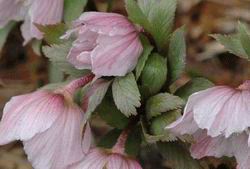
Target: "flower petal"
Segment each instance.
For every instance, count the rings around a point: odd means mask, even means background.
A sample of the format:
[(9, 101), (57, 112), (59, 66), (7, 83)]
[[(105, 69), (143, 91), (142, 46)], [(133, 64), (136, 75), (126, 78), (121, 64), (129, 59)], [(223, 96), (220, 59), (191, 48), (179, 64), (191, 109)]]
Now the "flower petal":
[(227, 138), (234, 132), (240, 133), (246, 129), (250, 126), (250, 115), (249, 113), (250, 109), (250, 105), (247, 100), (250, 96), (250, 90), (238, 90), (224, 86), (219, 87), (215, 87), (193, 94), (189, 99), (185, 111), (192, 111), (194, 116), (194, 120), (201, 129), (207, 129), (210, 136), (215, 137), (223, 133)]
[(82, 139), (82, 132), (81, 125), (83, 113), (80, 108), (73, 104), (69, 104), (65, 109), (61, 112), (61, 115), (50, 128), (43, 132), (36, 135), (29, 140), (23, 142), (24, 146), (24, 149), (28, 156), (29, 161), (31, 162), (34, 168), (41, 169), (53, 169), (57, 168), (63, 169), (72, 164), (78, 162), (83, 159), (84, 155), (81, 147)]
[(52, 125), (61, 114), (63, 110), (64, 106), (64, 99), (62, 95), (50, 93), (49, 92), (40, 90), (33, 93), (28, 94), (14, 97), (8, 102), (4, 108), (3, 112), (3, 116), (0, 125), (0, 144), (6, 144), (12, 141), (17, 140), (27, 140), (31, 138), (36, 134), (44, 131), (51, 127)]
[(104, 36), (99, 36), (97, 40), (98, 42), (98, 46), (93, 50), (91, 54), (92, 64), (92, 69), (93, 73), (97, 75), (112, 76), (122, 76), (131, 71), (135, 68), (138, 59), (143, 50), (143, 48), (138, 38), (138, 34), (136, 33), (131, 33), (131, 34), (124, 36), (119, 36), (111, 37), (103, 35)]
[(135, 32), (136, 30), (135, 26), (131, 23), (128, 20), (125, 16), (118, 14), (113, 13), (97, 12), (86, 12), (82, 14), (76, 22), (77, 23), (79, 24), (84, 23), (90, 31), (96, 32), (100, 34), (104, 34), (112, 36), (119, 35), (125, 35), (132, 32)]
[(2, 27), (6, 25), (10, 20), (14, 20), (19, 21), (24, 19), (26, 14), (28, 10), (28, 6), (25, 6), (23, 2), (22, 1), (16, 2), (16, 0), (0, 0), (0, 27)]

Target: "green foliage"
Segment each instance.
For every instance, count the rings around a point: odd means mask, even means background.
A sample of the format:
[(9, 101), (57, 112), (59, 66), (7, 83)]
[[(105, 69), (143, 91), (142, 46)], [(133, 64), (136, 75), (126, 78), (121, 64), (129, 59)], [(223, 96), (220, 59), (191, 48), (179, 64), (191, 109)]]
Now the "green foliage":
[(51, 45), (56, 44), (60, 44), (65, 42), (65, 40), (59, 38), (65, 33), (65, 32), (68, 28), (68, 26), (67, 25), (63, 23), (58, 23), (60, 24), (49, 25), (45, 25), (35, 24), (35, 25), (40, 31), (44, 33), (44, 39), (47, 43)]
[(136, 23), (142, 25), (147, 32), (151, 33), (156, 43), (158, 50), (165, 50), (169, 37), (172, 31), (176, 7), (176, 0), (143, 0), (138, 0), (138, 4), (133, 0), (126, 0), (126, 8), (130, 18)]
[(144, 67), (143, 72), (142, 70), (141, 81), (142, 87), (143, 87), (145, 91), (148, 96), (152, 95), (160, 91), (166, 81), (167, 77), (167, 60), (163, 57), (157, 53), (153, 53), (148, 59), (146, 62), (146, 64)]
[(0, 51), (2, 49), (4, 45), (6, 40), (9, 33), (16, 24), (17, 23), (13, 21), (11, 22), (10, 22), (4, 27), (0, 29)]
[(138, 107), (141, 105), (140, 100), (140, 93), (134, 76), (133, 73), (129, 73), (129, 74), (123, 77), (117, 77), (114, 81), (112, 87), (112, 91), (114, 100), (117, 107), (125, 116), (135, 115), (137, 114), (136, 109), (136, 107)]
[(169, 110), (179, 109), (183, 107), (185, 103), (182, 99), (177, 96), (171, 95), (173, 94), (165, 93), (159, 93), (159, 94), (152, 96), (147, 100), (146, 105), (146, 115), (148, 120), (150, 120), (152, 118), (162, 114), (164, 112), (171, 111)]
[(138, 79), (139, 78), (144, 67), (146, 63), (146, 61), (148, 58), (153, 49), (153, 47), (150, 43), (146, 36), (145, 37), (142, 33), (140, 37), (140, 38), (143, 45), (144, 50), (138, 61), (135, 71), (136, 79), (137, 81)]
[(189, 96), (196, 92), (207, 89), (208, 88), (212, 87), (214, 86), (212, 82), (204, 78), (195, 78), (193, 79), (180, 88), (175, 92), (175, 95), (177, 95), (183, 99), (183, 100), (187, 101)]
[(241, 43), (244, 50), (246, 54), (248, 59), (250, 59), (250, 36), (248, 32), (246, 30), (245, 26), (243, 24), (239, 24), (239, 28), (238, 29)]
[(121, 133), (121, 130), (119, 129), (114, 129), (110, 131), (107, 134), (102, 137), (98, 144), (99, 147), (107, 148), (111, 148), (116, 144), (117, 140), (119, 137)]
[(85, 7), (88, 1), (89, 0), (64, 0), (64, 20), (65, 22), (69, 22), (74, 20), (76, 19), (82, 14)]
[[(165, 113), (161, 114), (163, 115), (158, 116), (152, 120), (152, 125), (151, 123), (150, 129), (151, 133), (155, 135), (164, 135), (166, 136), (161, 139), (163, 140), (168, 140), (172, 141), (171, 136), (169, 136), (170, 132), (169, 134), (165, 129), (165, 127), (173, 122), (178, 119), (181, 115), (181, 109), (177, 109), (175, 110), (169, 111)], [(174, 138), (175, 140), (175, 137)]]
[(168, 58), (168, 62), (169, 74), (168, 74), (171, 80), (169, 81), (173, 82), (178, 79), (183, 72), (185, 67), (186, 51), (186, 44), (184, 36), (185, 28), (186, 27), (182, 27), (175, 30), (175, 31), (172, 35), (170, 41), (169, 53)]
[(125, 150), (126, 154), (133, 156), (137, 156), (140, 150), (141, 138), (141, 132), (140, 127), (136, 126), (134, 127), (133, 127), (129, 134), (125, 144)]
[(163, 143), (159, 142), (156, 144), (158, 145), (158, 149), (161, 153), (164, 159), (171, 168), (178, 169), (202, 169), (198, 161), (192, 158), (189, 151), (180, 143), (178, 142), (167, 142)]
[(113, 127), (120, 129), (126, 128), (128, 124), (129, 120), (127, 117), (118, 110), (113, 100), (113, 98), (111, 94), (111, 92), (107, 92), (106, 96), (104, 98), (99, 106), (95, 110), (100, 117), (110, 125)]

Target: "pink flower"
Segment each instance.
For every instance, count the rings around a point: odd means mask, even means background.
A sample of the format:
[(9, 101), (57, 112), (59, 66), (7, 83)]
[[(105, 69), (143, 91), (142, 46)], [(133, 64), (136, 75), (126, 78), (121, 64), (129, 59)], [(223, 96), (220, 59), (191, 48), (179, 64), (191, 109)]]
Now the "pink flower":
[(39, 24), (45, 25), (50, 24), (55, 24), (61, 22), (63, 14), (63, 5), (64, 1), (62, 0), (0, 0), (0, 28), (6, 25), (9, 21), (13, 20), (18, 21), (24, 20), (24, 22), (22, 26), (21, 25), (22, 34), (25, 40), (24, 44), (26, 44), (34, 37), (38, 39), (42, 39), (42, 32), (39, 31), (34, 25), (34, 23)]
[(135, 68), (138, 59), (143, 50), (143, 48), (138, 36), (139, 34), (135, 25), (132, 24), (126, 17), (119, 14), (112, 13), (96, 12), (86, 12), (80, 16), (78, 20), (75, 21), (75, 29), (69, 30), (63, 38), (69, 37), (69, 35), (73, 32), (77, 33), (77, 38), (72, 47), (68, 55), (68, 59), (76, 68), (81, 69), (91, 69), (94, 74), (98, 76), (122, 76), (131, 71)]
[(218, 157), (227, 156), (235, 156), (238, 162), (238, 167), (245, 169), (249, 168), (250, 156), (250, 144), (248, 130), (250, 126), (250, 106), (249, 102), (250, 94), (250, 84), (248, 80), (236, 89), (225, 86), (214, 87), (203, 91), (198, 92), (190, 96), (186, 105), (183, 116), (166, 128), (170, 130), (177, 135), (189, 134), (192, 135), (195, 141), (191, 148), (191, 153), (194, 158), (201, 158), (205, 156), (214, 156)]
[(111, 150), (98, 148), (94, 148), (90, 150), (90, 151), (83, 160), (75, 165), (71, 166), (71, 168), (69, 169), (104, 169), (102, 168), (111, 169), (142, 169), (142, 168), (138, 161), (132, 158), (128, 157), (124, 154), (124, 146), (127, 136), (127, 131), (123, 131), (116, 144)]
[[(54, 91), (39, 90), (32, 93), (14, 97), (7, 103), (4, 109), (2, 119), (0, 125), (0, 144), (6, 144), (15, 140), (22, 140), (24, 145), (24, 149), (28, 156), (29, 161), (31, 162), (34, 168), (39, 169), (63, 169), (72, 164), (81, 160), (88, 151), (91, 143), (91, 133), (88, 123), (85, 128), (84, 133), (83, 144), (82, 141), (82, 131), (83, 111), (73, 101), (72, 94), (76, 89), (92, 80), (93, 76), (90, 75), (74, 81), (60, 90)], [(84, 149), (82, 150), (82, 143), (83, 145)]]

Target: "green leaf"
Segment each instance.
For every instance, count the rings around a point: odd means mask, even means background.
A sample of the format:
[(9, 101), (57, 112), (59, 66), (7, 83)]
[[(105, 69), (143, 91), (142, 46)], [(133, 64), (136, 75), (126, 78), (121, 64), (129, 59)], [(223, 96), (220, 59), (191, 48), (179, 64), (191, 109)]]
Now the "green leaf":
[(0, 29), (0, 51), (2, 49), (6, 41), (7, 37), (9, 33), (16, 24), (17, 23), (13, 21), (11, 22), (10, 22), (4, 27)]
[(161, 153), (164, 159), (164, 160), (168, 166), (168, 167), (176, 169), (202, 169), (198, 161), (192, 158), (189, 151), (185, 148), (184, 147), (181, 143), (177, 142), (167, 142), (163, 143), (159, 142), (156, 144), (158, 145), (158, 149)]
[(58, 23), (60, 24), (49, 25), (45, 25), (35, 24), (35, 25), (40, 31), (44, 33), (44, 36), (43, 34), (44, 39), (47, 43), (51, 45), (56, 44), (60, 44), (65, 42), (67, 40), (61, 39), (60, 38), (65, 32), (68, 28), (68, 26), (67, 25), (63, 23)]
[(150, 128), (151, 133), (155, 135), (162, 135), (161, 140), (162, 141), (172, 141), (177, 140), (177, 137), (169, 131), (166, 130), (165, 127), (173, 122), (178, 119), (181, 115), (181, 109), (177, 109), (175, 110), (169, 111), (153, 119)]
[(177, 95), (183, 99), (183, 100), (187, 101), (189, 96), (196, 92), (207, 89), (208, 88), (212, 87), (214, 86), (212, 82), (204, 78), (195, 78), (193, 79), (180, 88), (175, 92), (175, 95)]
[(247, 32), (245, 27), (244, 25), (240, 23), (239, 26), (238, 30), (240, 35), (240, 40), (243, 48), (246, 54), (248, 59), (250, 59), (250, 36), (248, 32)]
[(80, 98), (80, 103), (83, 108), (87, 119), (89, 118), (96, 108), (102, 101), (108, 89), (108, 88), (112, 81), (108, 81), (103, 79), (99, 79), (94, 82), (95, 83), (90, 83), (81, 89), (78, 94)]
[(114, 100), (117, 107), (125, 116), (135, 115), (137, 114), (136, 109), (136, 107), (138, 107), (141, 105), (140, 100), (140, 93), (134, 76), (133, 73), (130, 73), (124, 77), (117, 77), (114, 81), (112, 87), (112, 91)]
[(186, 44), (184, 36), (185, 28), (183, 27), (179, 28), (172, 34), (170, 41), (169, 54), (168, 58), (169, 74), (168, 74), (171, 80), (171, 82), (173, 82), (178, 79), (183, 72), (185, 67), (186, 49)]
[(48, 57), (51, 62), (53, 62), (53, 64), (58, 65), (58, 67), (62, 69), (62, 71), (68, 74), (73, 75), (76, 77), (82, 76), (88, 72), (88, 70), (81, 70), (75, 69), (73, 65), (68, 62), (67, 57), (69, 51), (72, 45), (73, 40), (69, 40), (61, 44), (56, 44), (51, 46), (44, 46), (43, 45), (42, 50), (46, 57)]
[(147, 100), (146, 105), (146, 115), (148, 120), (159, 115), (161, 115), (161, 113), (176, 109), (182, 108), (185, 104), (185, 103), (180, 97), (172, 95), (173, 94), (167, 93), (159, 93), (159, 94), (152, 96)]
[(100, 139), (100, 142), (98, 143), (98, 147), (109, 148), (109, 149), (113, 147), (116, 144), (117, 140), (119, 137), (121, 133), (121, 130), (119, 129), (114, 129), (110, 131)]
[(167, 77), (167, 62), (166, 58), (163, 57), (157, 53), (153, 53), (152, 56), (151, 54), (146, 62), (146, 63), (142, 72), (141, 78), (141, 82), (142, 86), (147, 93), (146, 93), (148, 96), (156, 93), (160, 91), (166, 81)]
[(76, 19), (82, 14), (85, 7), (88, 1), (89, 0), (64, 0), (64, 20), (65, 22), (69, 22), (74, 20)]
[(100, 105), (96, 108), (95, 112), (105, 121), (110, 125), (113, 127), (120, 129), (126, 128), (128, 124), (129, 119), (123, 114), (118, 110), (113, 100), (113, 98), (111, 94), (112, 93), (108, 91), (105, 97), (102, 101)]
[(149, 41), (145, 35), (141, 34), (140, 38), (143, 45), (144, 50), (138, 61), (135, 71), (136, 79), (137, 81), (138, 79), (139, 78), (144, 67), (147, 59), (148, 59), (148, 57), (152, 51), (153, 50), (153, 46), (151, 45)]
[(130, 18), (136, 23), (142, 25), (147, 32), (151, 33), (157, 45), (157, 48), (161, 50), (165, 50), (168, 38), (172, 31), (173, 23), (175, 14), (176, 6), (176, 0), (138, 0), (138, 4), (133, 0), (126, 0), (126, 8)]

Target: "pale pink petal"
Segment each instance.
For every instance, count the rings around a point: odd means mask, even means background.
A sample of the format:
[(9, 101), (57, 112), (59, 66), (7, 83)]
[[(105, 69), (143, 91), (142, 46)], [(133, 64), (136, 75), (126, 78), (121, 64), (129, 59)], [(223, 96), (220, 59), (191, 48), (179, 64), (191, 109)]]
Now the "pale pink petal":
[(61, 22), (63, 14), (63, 7), (64, 1), (62, 0), (33, 0), (29, 13), (30, 15), (32, 25), (31, 26), (32, 36), (38, 38), (36, 39), (41, 39), (43, 34), (37, 29), (35, 25), (33, 25), (34, 23), (38, 24), (47, 25), (55, 24)]
[(33, 37), (31, 29), (31, 22), (30, 17), (31, 16), (27, 15), (26, 14), (24, 22), (21, 26), (21, 32), (24, 39), (23, 45), (26, 45)]
[(118, 154), (112, 154), (108, 156), (107, 161), (108, 161), (106, 165), (106, 168), (109, 169), (129, 169), (128, 166), (127, 162), (122, 155)]
[(104, 34), (112, 36), (119, 35), (125, 35), (132, 32), (135, 32), (136, 30), (135, 26), (131, 23), (128, 20), (125, 16), (118, 14), (113, 13), (97, 12), (84, 12), (76, 22), (80, 24), (81, 23), (83, 22), (87, 27), (90, 30), (94, 32), (96, 32), (100, 34)]
[(247, 100), (250, 96), (250, 91), (246, 90), (237, 90), (229, 87), (223, 86), (218, 87), (214, 87), (191, 95), (187, 103), (184, 113), (187, 111), (192, 111), (194, 119), (198, 126), (202, 129), (207, 129), (210, 136), (215, 137), (223, 133), (227, 138), (233, 133), (238, 132), (242, 132), (250, 126), (250, 113), (248, 113), (250, 110), (250, 105)]
[(127, 168), (132, 169), (142, 169), (141, 165), (140, 164), (137, 160), (129, 159), (127, 161), (129, 167)]
[(64, 98), (62, 95), (50, 93), (45, 91), (37, 91), (33, 93), (28, 94), (14, 97), (8, 102), (4, 108), (3, 112), (3, 116), (0, 125), (0, 144), (6, 144), (12, 141), (17, 140), (27, 140), (31, 138), (38, 133), (43, 132), (52, 126), (52, 125), (61, 114), (63, 110), (64, 106)]
[(131, 34), (124, 36), (120, 36), (110, 37), (103, 35), (104, 36), (99, 36), (97, 40), (98, 42), (98, 46), (93, 50), (91, 54), (92, 64), (92, 69), (93, 73), (97, 75), (112, 76), (122, 76), (131, 71), (134, 69), (138, 59), (143, 49), (140, 42), (138, 38), (138, 34), (136, 33), (131, 33)]
[(169, 130), (177, 135), (192, 134), (194, 134), (198, 129), (199, 131), (199, 128), (195, 122), (193, 118), (193, 116), (192, 112), (189, 112), (185, 111), (184, 115), (178, 119), (174, 122), (169, 125), (164, 129)]
[(107, 156), (104, 151), (103, 153), (101, 150), (100, 150), (96, 148), (97, 149), (92, 149), (91, 151), (81, 162), (71, 166), (69, 169), (103, 169), (103, 168), (107, 162)]
[(14, 20), (19, 21), (24, 19), (26, 14), (28, 10), (28, 6), (24, 5), (23, 1), (18, 1), (18, 2), (15, 0), (0, 0), (0, 27), (2, 27), (6, 25), (9, 21)]
[(82, 149), (84, 154), (87, 154), (89, 151), (94, 139), (93, 137), (89, 123), (86, 123), (86, 124), (83, 136), (82, 143)]
[(63, 169), (72, 164), (78, 162), (83, 159), (84, 155), (81, 146), (82, 132), (81, 125), (83, 113), (80, 108), (73, 104), (65, 105), (66, 106), (64, 110), (60, 112), (61, 115), (49, 129), (43, 132), (36, 135), (29, 140), (23, 142), (24, 146), (24, 149), (28, 156), (29, 161), (31, 162), (34, 168), (39, 169)]

